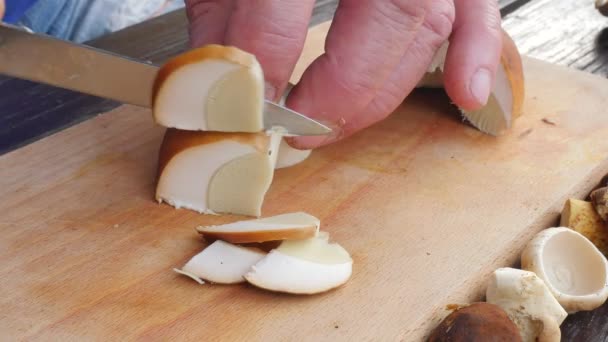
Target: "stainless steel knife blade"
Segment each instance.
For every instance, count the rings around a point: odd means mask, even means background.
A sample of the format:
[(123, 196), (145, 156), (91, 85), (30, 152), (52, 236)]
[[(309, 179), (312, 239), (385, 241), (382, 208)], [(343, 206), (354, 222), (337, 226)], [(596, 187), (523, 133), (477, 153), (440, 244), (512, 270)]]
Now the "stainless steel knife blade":
[[(158, 66), (122, 56), (98, 49), (44, 35), (31, 33), (12, 25), (0, 23), (0, 73), (9, 76), (51, 85), (121, 102), (151, 108), (152, 85), (158, 70)], [(331, 132), (330, 128), (317, 121), (270, 101), (265, 101), (264, 125), (267, 130), (277, 126), (285, 128), (290, 135), (323, 135)]]

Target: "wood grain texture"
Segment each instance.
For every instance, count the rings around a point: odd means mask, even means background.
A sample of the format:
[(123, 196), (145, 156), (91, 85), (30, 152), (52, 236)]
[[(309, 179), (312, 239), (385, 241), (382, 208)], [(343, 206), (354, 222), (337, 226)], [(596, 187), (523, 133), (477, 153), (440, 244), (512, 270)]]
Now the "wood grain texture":
[(521, 7), (514, 13), (504, 19), (503, 25), (512, 36), (523, 54), (552, 63), (571, 67), (606, 77), (608, 73), (608, 18), (600, 14), (594, 7), (594, 1), (578, 0), (574, 1), (534, 0)]
[[(49, 86), (0, 76), (0, 111), (0, 155), (35, 141), (39, 139), (118, 107), (120, 103)], [(132, 26), (94, 40), (86, 44), (102, 49), (134, 58), (160, 64), (172, 57), (188, 49), (187, 19), (184, 10), (178, 10), (167, 14)], [(317, 0), (310, 25), (314, 25), (332, 19), (338, 0)], [(505, 15), (529, 0), (500, 0), (499, 3)]]
[[(556, 224), (560, 210), (566, 197), (583, 197), (608, 170), (608, 116), (604, 110), (608, 104), (608, 82), (594, 76), (525, 59), (528, 93), (523, 115), (507, 136), (492, 138), (466, 126), (441, 92), (423, 90), (414, 94), (390, 118), (338, 144), (316, 150), (307, 161), (295, 167), (278, 170), (264, 206), (264, 216), (304, 210), (322, 219), (322, 226), (353, 255), (354, 277), (342, 288), (320, 296), (302, 297), (271, 294), (248, 286), (201, 286), (172, 272), (204, 247), (194, 227), (227, 222), (238, 217), (206, 216), (157, 204), (153, 199), (156, 161), (163, 130), (153, 124), (150, 112), (126, 105), (0, 157), (0, 235), (0, 285), (2, 289), (0, 323), (3, 339), (58, 340), (66, 339), (133, 340), (300, 340), (418, 340), (446, 314), (445, 305), (481, 299), (488, 275), (497, 267), (514, 264), (523, 245), (540, 229)], [(312, 31), (302, 63), (309, 62), (320, 50), (324, 26)], [(542, 118), (549, 118), (555, 125), (545, 123)]]

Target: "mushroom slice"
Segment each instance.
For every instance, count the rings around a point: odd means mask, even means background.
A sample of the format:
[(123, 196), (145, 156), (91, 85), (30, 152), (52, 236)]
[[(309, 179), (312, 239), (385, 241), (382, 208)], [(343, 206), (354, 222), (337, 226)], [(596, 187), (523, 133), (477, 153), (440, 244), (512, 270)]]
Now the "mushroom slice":
[(292, 240), (284, 241), (277, 249), (273, 250), (264, 258), (252, 267), (251, 271), (245, 275), (245, 279), (250, 283), (258, 287), (272, 291), (296, 294), (314, 294), (324, 292), (343, 285), (350, 277), (352, 273), (352, 260), (348, 252), (339, 245), (327, 243), (326, 236), (320, 236), (315, 238), (303, 240)]
[(291, 239), (305, 239), (314, 237), (319, 228), (320, 222), (316, 217), (303, 212), (297, 212), (260, 219), (234, 222), (222, 225), (197, 227), (197, 231), (206, 238), (219, 239), (234, 243), (244, 243), (261, 242)]
[(564, 309), (569, 313), (573, 313), (583, 310), (592, 310), (602, 305), (608, 297), (608, 262), (598, 249), (586, 238), (581, 234), (565, 227), (547, 229), (539, 233), (525, 248), (521, 258), (522, 268), (535, 273), (543, 280), (551, 292)]
[(218, 131), (225, 132), (263, 132), (264, 80), (263, 71), (255, 56), (234, 47), (215, 45), (208, 45), (180, 55), (170, 60), (160, 68), (154, 83), (152, 104), (154, 119), (158, 124), (166, 127), (187, 130)]
[(168, 129), (159, 152), (159, 166), (156, 199), (160, 202), (165, 202), (177, 208), (186, 208), (202, 213), (226, 213), (255, 216), (260, 216), (264, 197), (272, 182), (278, 146), (282, 135), (271, 131), (270, 135), (263, 133), (233, 133), (199, 132)]
[(561, 333), (559, 327), (568, 314), (564, 310), (541, 279), (532, 272), (510, 268), (500, 268), (493, 273), (486, 292), (486, 299), (488, 303), (495, 304), (501, 307), (518, 327), (523, 341), (528, 342), (560, 341)]
[[(465, 118), (474, 126), (482, 132), (492, 135), (499, 135), (504, 131), (510, 128), (514, 119), (521, 115), (524, 98), (524, 82), (522, 60), (516, 45), (507, 33), (503, 29), (503, 47), (500, 62), (489, 99), (486, 105), (477, 111), (469, 111), (461, 110)], [(449, 43), (447, 41), (437, 52), (424, 78), (418, 83), (417, 87), (443, 87), (443, 67)]]
[(313, 150), (302, 150), (296, 149), (292, 147), (282, 138), (280, 145), (277, 158), (277, 162), (275, 168), (278, 169), (290, 167), (300, 163), (307, 159), (310, 155)]
[(594, 208), (592, 203), (576, 199), (568, 199), (565, 204), (561, 214), (560, 226), (570, 228), (579, 233), (580, 233), (592, 242), (604, 255), (608, 255), (608, 229)]
[(201, 278), (214, 283), (227, 284), (241, 283), (245, 281), (244, 276), (251, 268), (256, 263), (265, 257), (266, 253), (257, 249), (238, 246), (233, 245), (223, 241), (217, 240), (191, 259), (180, 269), (174, 269), (174, 271), (187, 276), (202, 284)]

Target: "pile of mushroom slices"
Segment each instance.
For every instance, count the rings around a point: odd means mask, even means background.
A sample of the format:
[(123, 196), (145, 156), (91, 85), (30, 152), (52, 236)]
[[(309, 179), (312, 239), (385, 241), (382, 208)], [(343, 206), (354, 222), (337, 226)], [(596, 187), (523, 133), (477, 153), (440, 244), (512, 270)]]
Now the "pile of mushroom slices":
[(329, 233), (319, 231), (320, 223), (317, 218), (304, 212), (291, 213), (260, 219), (264, 198), (272, 182), (275, 169), (292, 166), (305, 160), (312, 152), (293, 149), (284, 140), (286, 130), (279, 126), (266, 131), (263, 124), (264, 96), (264, 76), (256, 57), (232, 46), (209, 45), (185, 53), (172, 59), (160, 68), (153, 89), (153, 114), (156, 123), (167, 128), (159, 152), (156, 199), (177, 208), (183, 208), (206, 214), (233, 214), (259, 217), (255, 219), (214, 226), (198, 227), (198, 231), (211, 244), (176, 271), (201, 283), (235, 284), (246, 281), (258, 287), (274, 291), (298, 294), (311, 294), (324, 292), (342, 285), (350, 278), (352, 271), (352, 260), (348, 252), (338, 244), (329, 242)]
[(231, 284), (247, 282), (261, 288), (273, 291), (296, 294), (314, 294), (324, 292), (340, 286), (347, 282), (352, 273), (352, 260), (348, 252), (338, 244), (329, 242), (329, 233), (320, 231), (320, 221), (315, 217), (303, 212), (298, 212), (259, 219), (240, 221), (222, 225), (197, 227), (197, 231), (208, 241), (214, 241), (206, 248), (187, 262), (181, 269), (174, 269), (179, 273), (187, 276), (202, 284), (206, 281), (222, 284)]
[(184, 208), (206, 214), (236, 214), (260, 217), (264, 198), (272, 182), (275, 169), (292, 166), (306, 159), (311, 151), (296, 150), (285, 143), (286, 130), (281, 127), (264, 130), (264, 78), (262, 69), (255, 56), (234, 47), (215, 45), (208, 45), (180, 55), (170, 60), (160, 68), (154, 83), (152, 103), (154, 120), (158, 124), (167, 128), (159, 153), (156, 195), (157, 201), (166, 203), (177, 208)]

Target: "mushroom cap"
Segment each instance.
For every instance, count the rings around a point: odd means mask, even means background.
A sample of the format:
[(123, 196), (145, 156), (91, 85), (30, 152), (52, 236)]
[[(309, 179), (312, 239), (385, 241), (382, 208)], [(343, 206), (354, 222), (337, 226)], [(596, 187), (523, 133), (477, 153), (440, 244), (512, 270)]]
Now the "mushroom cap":
[[(521, 57), (516, 45), (506, 31), (502, 30), (503, 45), (500, 60), (491, 94), (486, 105), (478, 110), (474, 111), (460, 110), (470, 123), (482, 132), (493, 135), (498, 135), (511, 127), (514, 120), (521, 115), (525, 96), (523, 66)], [(430, 88), (443, 87), (443, 69), (449, 43), (447, 41), (437, 52), (425, 75), (417, 86)]]
[(305, 239), (314, 237), (318, 230), (320, 225), (320, 220), (313, 216), (303, 212), (296, 212), (259, 219), (235, 222), (222, 225), (208, 226), (197, 227), (197, 231), (206, 238), (219, 239), (234, 243), (244, 243), (261, 242), (292, 239)]
[(211, 44), (189, 51), (171, 59), (160, 68), (153, 84), (152, 99), (153, 117), (158, 124), (166, 127), (187, 130), (194, 130), (232, 132), (263, 132), (264, 78), (262, 69), (254, 55), (250, 54), (235, 47)]
[(522, 341), (518, 328), (508, 316), (503, 309), (496, 305), (483, 302), (470, 304), (453, 312), (444, 319), (432, 332), (428, 340), (430, 342), (461, 342), (476, 341), (515, 342)]
[(592, 310), (602, 305), (608, 297), (608, 263), (597, 247), (581, 234), (571, 229), (563, 227), (547, 229), (539, 233), (525, 248), (521, 258), (522, 268), (536, 273), (545, 283), (551, 292), (568, 313), (572, 313), (583, 310)]
[(255, 264), (265, 257), (266, 253), (257, 249), (238, 246), (219, 240), (211, 244), (201, 252), (188, 261), (180, 270), (176, 269), (175, 271), (190, 277), (197, 281), (197, 279), (203, 279), (214, 283), (229, 284), (240, 283), (245, 281), (244, 276), (251, 268)]

